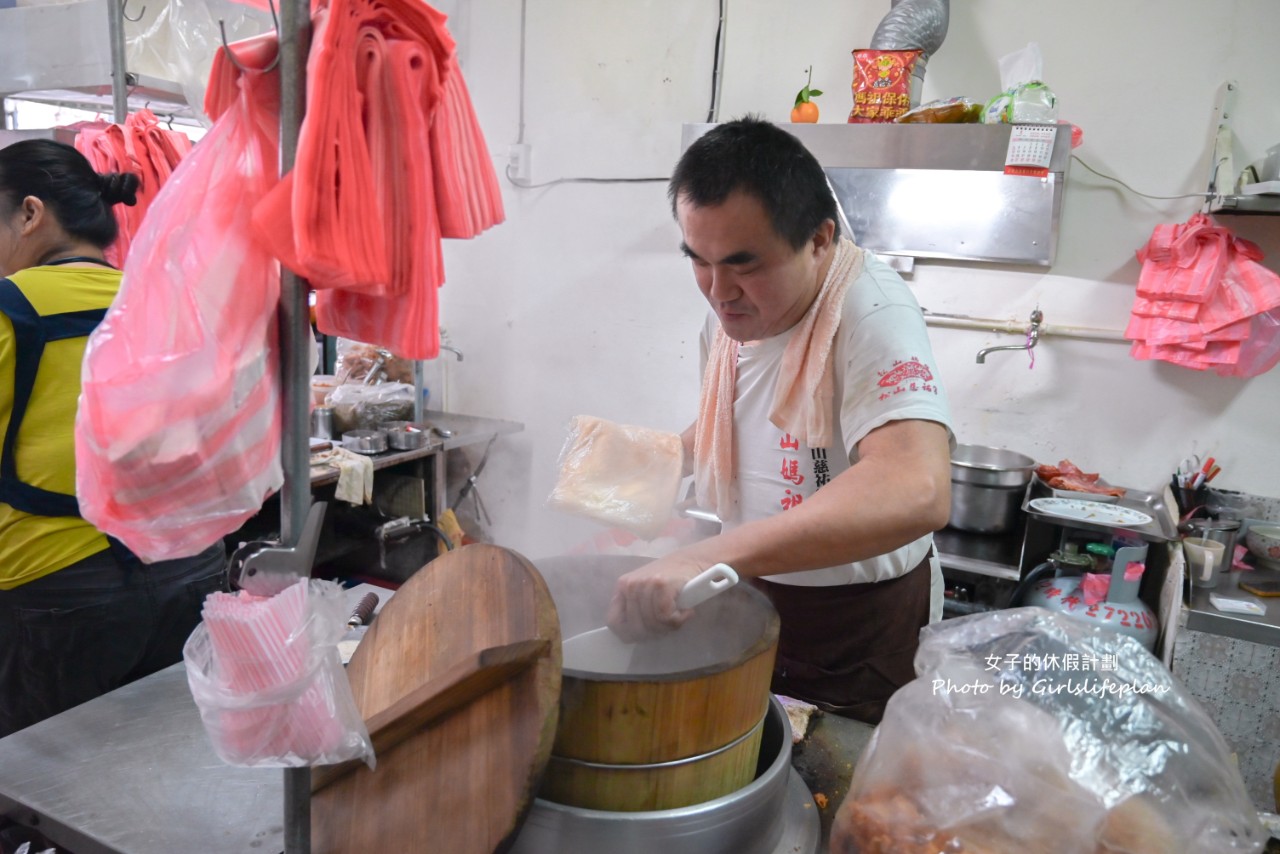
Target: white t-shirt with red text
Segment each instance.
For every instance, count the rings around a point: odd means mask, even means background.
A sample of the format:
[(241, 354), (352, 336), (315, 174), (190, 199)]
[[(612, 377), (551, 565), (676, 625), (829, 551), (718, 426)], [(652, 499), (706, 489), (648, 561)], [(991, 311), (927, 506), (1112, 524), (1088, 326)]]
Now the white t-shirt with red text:
[[(937, 380), (935, 365), (921, 309), (907, 285), (891, 268), (867, 252), (862, 274), (848, 288), (834, 346), (835, 389), (839, 400), (831, 409), (838, 413), (830, 449), (812, 448), (772, 424), (768, 418), (783, 352), (794, 330), (760, 341), (740, 345), (734, 411), (734, 443), (742, 519), (724, 521), (723, 530), (783, 512), (812, 496), (816, 490), (858, 461), (857, 443), (874, 429), (894, 420), (920, 419), (941, 423), (951, 432), (947, 399)], [(923, 560), (933, 539), (930, 534), (887, 554), (850, 564), (767, 577), (773, 582), (804, 586), (820, 586), (888, 580), (906, 574)], [(702, 333), (703, 364), (719, 322), (712, 311)]]

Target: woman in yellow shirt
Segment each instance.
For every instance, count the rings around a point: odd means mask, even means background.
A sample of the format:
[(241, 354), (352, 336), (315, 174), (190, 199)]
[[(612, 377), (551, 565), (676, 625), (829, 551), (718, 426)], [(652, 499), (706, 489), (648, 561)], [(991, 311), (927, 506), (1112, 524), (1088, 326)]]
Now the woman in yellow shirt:
[(0, 302), (0, 738), (181, 660), (182, 645), (199, 620), (204, 596), (225, 586), (225, 552), (220, 544), (198, 555), (145, 565), (126, 548), (81, 518), (75, 497), (74, 421), (80, 388), (80, 368), (88, 335), (101, 319), (120, 286), (121, 272), (105, 262), (103, 251), (118, 235), (112, 205), (135, 203), (139, 179), (131, 174), (99, 175), (75, 148), (48, 140), (26, 140), (0, 150)]

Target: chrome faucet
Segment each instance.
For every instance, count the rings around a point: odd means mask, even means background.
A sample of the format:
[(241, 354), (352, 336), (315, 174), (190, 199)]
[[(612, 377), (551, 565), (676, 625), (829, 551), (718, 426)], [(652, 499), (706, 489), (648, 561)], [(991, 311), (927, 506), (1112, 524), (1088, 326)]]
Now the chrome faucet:
[(977, 353), (976, 360), (977, 364), (983, 364), (988, 353), (1005, 350), (1021, 350), (1030, 351), (1037, 345), (1040, 332), (1040, 327), (1043, 317), (1042, 312), (1038, 309), (1034, 309), (1030, 317), (1030, 326), (1027, 333), (1027, 339), (1024, 344), (995, 346), (982, 349)]
[(440, 346), (440, 350), (444, 351), (448, 351), (454, 354), (458, 362), (463, 361), (463, 354), (457, 349), (452, 346), (442, 343)]

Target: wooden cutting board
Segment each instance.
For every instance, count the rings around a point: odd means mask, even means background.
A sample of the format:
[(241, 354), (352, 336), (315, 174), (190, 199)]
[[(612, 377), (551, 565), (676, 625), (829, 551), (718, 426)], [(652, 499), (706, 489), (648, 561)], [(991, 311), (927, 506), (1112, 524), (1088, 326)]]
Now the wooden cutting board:
[(378, 754), (375, 772), (363, 766), (314, 792), (312, 800), (312, 850), (317, 854), (349, 854), (361, 851), (435, 851), (453, 854), (479, 854), (506, 849), (531, 805), (549, 757), (557, 726), (561, 666), (560, 629), (554, 603), (542, 578), (525, 558), (500, 547), (477, 544), (446, 553), (413, 575), (382, 608), (349, 663), (347, 672), (358, 707), (366, 721), (451, 673), (485, 649), (528, 641), (549, 640), (547, 653), (497, 687), (409, 735), (393, 747)]

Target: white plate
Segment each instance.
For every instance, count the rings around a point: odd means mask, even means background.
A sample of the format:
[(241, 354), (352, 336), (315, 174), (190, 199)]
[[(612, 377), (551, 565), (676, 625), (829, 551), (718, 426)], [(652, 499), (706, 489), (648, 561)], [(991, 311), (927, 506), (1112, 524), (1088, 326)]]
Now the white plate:
[(1100, 503), (1114, 504), (1119, 500), (1119, 496), (1085, 492), (1078, 490), (1069, 490), (1054, 488), (1050, 488), (1053, 497), (1063, 499), (1089, 501)]
[(1152, 517), (1144, 513), (1129, 508), (1093, 501), (1059, 498), (1038, 498), (1029, 502), (1029, 506), (1039, 512), (1064, 518), (1101, 525), (1134, 526), (1147, 524), (1153, 521)]

